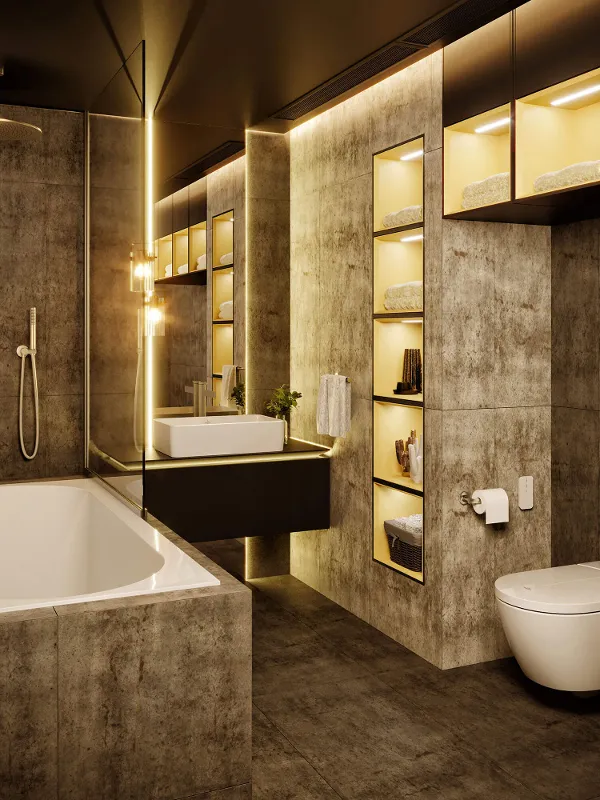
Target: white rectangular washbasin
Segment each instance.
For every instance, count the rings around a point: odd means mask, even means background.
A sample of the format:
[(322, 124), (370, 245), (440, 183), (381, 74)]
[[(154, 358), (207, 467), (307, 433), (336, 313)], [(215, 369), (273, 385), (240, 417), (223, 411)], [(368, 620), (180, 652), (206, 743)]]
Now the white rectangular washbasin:
[(154, 448), (174, 458), (238, 455), (243, 454), (278, 452), (283, 451), (284, 441), (284, 421), (263, 415), (240, 415), (236, 416), (186, 417), (159, 418), (153, 420)]

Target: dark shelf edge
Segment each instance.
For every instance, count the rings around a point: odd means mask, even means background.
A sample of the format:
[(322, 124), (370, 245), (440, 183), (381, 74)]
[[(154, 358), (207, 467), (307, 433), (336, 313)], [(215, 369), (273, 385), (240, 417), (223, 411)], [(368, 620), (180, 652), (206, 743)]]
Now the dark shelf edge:
[(233, 262), (232, 264), (219, 266), (213, 266), (212, 269), (213, 272), (222, 271), (228, 269), (233, 269), (234, 265)]
[(155, 279), (155, 285), (207, 285), (207, 274), (205, 270), (193, 270), (193, 271), (179, 275), (175, 275), (167, 278)]
[(374, 476), (373, 479), (373, 483), (379, 484), (402, 492), (423, 498), (424, 494), (423, 490), (411, 489), (413, 488), (409, 487), (384, 479), (381, 479)]
[(400, 405), (415, 407), (420, 408), (424, 408), (424, 404), (423, 401), (417, 401), (406, 399), (400, 399), (374, 395), (373, 398), (373, 402), (381, 402), (393, 404)]
[(419, 573), (422, 577), (419, 579), (410, 574), (406, 570), (409, 568), (404, 568), (399, 565), (394, 565), (383, 561), (373, 555), (372, 558), (373, 562), (381, 565), (397, 574), (401, 575), (423, 587), (425, 585), (424, 574), (423, 570)]
[(373, 237), (378, 238), (384, 236), (391, 235), (421, 228), (424, 228), (424, 220), (416, 223), (412, 223), (405, 225), (373, 232)]
[(218, 373), (212, 373), (212, 377), (214, 378), (218, 378), (222, 379), (222, 374)]

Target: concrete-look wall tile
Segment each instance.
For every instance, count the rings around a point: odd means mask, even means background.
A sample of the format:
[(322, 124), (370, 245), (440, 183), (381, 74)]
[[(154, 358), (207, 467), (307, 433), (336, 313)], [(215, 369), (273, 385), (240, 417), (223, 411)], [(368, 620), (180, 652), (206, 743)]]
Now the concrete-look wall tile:
[(252, 796), (252, 787), (250, 783), (239, 786), (232, 787), (212, 792), (204, 793), (183, 798), (178, 798), (178, 800), (251, 800)]
[(599, 382), (595, 376), (600, 377), (600, 344), (597, 334), (600, 316), (600, 231), (597, 220), (553, 227), (551, 237), (552, 263), (552, 405), (598, 410), (600, 406)]
[[(81, 112), (60, 111), (44, 109), (41, 116), (44, 175), (44, 179), (47, 184), (58, 184), (82, 187), (83, 183), (84, 155), (84, 116)], [(123, 120), (111, 117), (111, 124), (123, 124)], [(138, 175), (136, 185), (140, 185), (142, 175)]]
[(431, 68), (431, 111), (426, 129), (426, 150), (428, 151), (442, 148), (443, 142), (443, 123), (442, 119), (443, 97), (443, 50), (441, 49), (429, 57)]
[(432, 93), (432, 57), (427, 57), (377, 84), (364, 94), (370, 93), (373, 112), (371, 120), (371, 138), (372, 152), (378, 152), (421, 135), (425, 135), (425, 150), (429, 151), (440, 147), (441, 124), (441, 97), (439, 91), (435, 93), (435, 105)]
[[(246, 139), (246, 156), (248, 173), (247, 178), (247, 200), (259, 199), (280, 200), (289, 201), (290, 189), (290, 162), (289, 135), (267, 133), (256, 131), (248, 131)], [(255, 205), (251, 204), (253, 210)]]
[(0, 800), (57, 800), (57, 619), (53, 609), (44, 609), (45, 613), (33, 618), (19, 620), (11, 615), (0, 615), (0, 698)]
[[(495, 452), (497, 476), (497, 486), (504, 488), (509, 495), (510, 520), (504, 531), (499, 533), (495, 543), (495, 572), (494, 579), (511, 573), (550, 567), (551, 517), (551, 408), (547, 407), (500, 408), (495, 410)], [(518, 480), (520, 476), (532, 476), (534, 480), (534, 508), (523, 512), (518, 505)]]
[(143, 167), (144, 122), (139, 119), (91, 114), (90, 119), (90, 183), (93, 188), (107, 188), (139, 191), (142, 185), (143, 175)]
[(494, 376), (494, 287), (497, 256), (495, 241), (490, 237), (490, 224), (445, 220), (443, 224), (443, 278), (442, 323), (444, 335), (443, 346), (443, 408), (448, 409), (493, 408)]
[[(1, 480), (26, 480), (39, 478), (47, 476), (46, 466), (47, 450), (48, 442), (46, 424), (47, 418), (44, 412), (46, 399), (44, 396), (40, 397), (40, 438), (38, 454), (34, 460), (27, 460), (22, 456), (19, 441), (19, 402), (18, 397), (0, 397), (0, 454)], [(33, 402), (28, 392), (24, 405), (23, 424), (25, 446), (31, 454), (34, 446), (35, 422), (33, 412)], [(31, 373), (28, 365), (29, 376), (27, 380), (30, 387)]]
[(248, 309), (247, 332), (247, 397), (249, 413), (261, 413), (275, 388), (290, 383), (290, 231), (289, 225), (290, 213), (289, 200), (256, 199), (252, 199), (252, 212), (248, 219), (247, 230), (248, 273), (247, 278), (247, 303)]
[(321, 189), (346, 182), (354, 178), (371, 173), (372, 167), (372, 148), (370, 143), (371, 93), (367, 91), (357, 95), (325, 112), (320, 122), (320, 144), (318, 152), (319, 162), (319, 185)]
[(320, 172), (321, 120), (316, 118), (295, 129), (290, 132), (290, 191), (291, 199), (311, 195), (319, 189)]
[(461, 505), (459, 498), (462, 491), (472, 492), (476, 489), (496, 486), (494, 426), (494, 411), (486, 409), (443, 411), (443, 506), (444, 528), (443, 583), (443, 669), (496, 658), (496, 640), (494, 626), (489, 624), (494, 618), (494, 543), (497, 532), (469, 507)]
[(83, 395), (74, 395), (45, 396), (43, 403), (43, 411), (46, 415), (46, 428), (48, 439), (46, 450), (46, 465), (48, 475), (54, 477), (77, 475), (83, 472), (84, 407), (84, 400)]
[[(14, 181), (20, 184), (27, 183), (44, 183), (43, 135), (38, 138), (33, 140), (15, 141), (4, 142), (0, 151), (0, 175), (3, 181)], [(44, 113), (43, 109), (0, 104), (0, 117), (6, 118), (20, 122), (24, 122), (42, 128), (42, 121)]]
[(205, 596), (201, 598), (133, 606), (111, 611), (59, 615), (59, 764), (59, 793), (61, 800), (112, 800), (117, 797), (132, 800), (169, 800), (251, 782), (251, 675), (250, 594), (246, 593)]
[(425, 209), (424, 284), (424, 307), (426, 323), (424, 327), (424, 355), (423, 359), (424, 381), (424, 404), (426, 408), (442, 408), (443, 378), (443, 341), (444, 331), (442, 307), (442, 194), (442, 150), (437, 150), (425, 155), (424, 163), (425, 177)]
[(599, 481), (600, 425), (597, 411), (556, 407), (552, 411), (552, 566), (559, 566), (600, 559), (599, 532), (600, 503), (598, 493)]
[(542, 226), (486, 224), (487, 236), (493, 251), (495, 266), (495, 344), (494, 407), (550, 405), (551, 392), (551, 290), (550, 229)]
[(329, 187), (320, 193), (320, 316), (318, 320), (320, 338), (320, 363), (322, 372), (344, 374), (351, 378), (353, 397), (365, 399), (372, 397), (371, 372), (368, 366), (371, 362), (371, 312), (371, 178), (366, 175), (341, 184)]

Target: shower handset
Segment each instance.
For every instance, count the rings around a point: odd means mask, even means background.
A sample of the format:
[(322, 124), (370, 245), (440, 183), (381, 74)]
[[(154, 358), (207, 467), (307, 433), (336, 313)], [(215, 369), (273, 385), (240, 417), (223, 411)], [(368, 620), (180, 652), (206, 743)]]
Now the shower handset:
[[(39, 445), (39, 398), (36, 363), (37, 337), (37, 315), (36, 308), (32, 307), (29, 312), (30, 334), (29, 348), (25, 345), (20, 345), (17, 349), (17, 354), (21, 359), (21, 372), (19, 402), (19, 436), (21, 451), (26, 460), (33, 460), (37, 454)], [(23, 425), (24, 388), (25, 370), (25, 363), (29, 355), (31, 360), (34, 400), (35, 422), (35, 444), (32, 453), (28, 453), (24, 444)]]

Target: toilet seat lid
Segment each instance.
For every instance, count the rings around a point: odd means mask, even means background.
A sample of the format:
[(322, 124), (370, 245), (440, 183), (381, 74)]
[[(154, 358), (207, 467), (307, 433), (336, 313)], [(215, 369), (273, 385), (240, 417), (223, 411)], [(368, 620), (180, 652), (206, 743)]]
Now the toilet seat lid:
[(495, 582), (496, 597), (509, 605), (528, 610), (556, 614), (579, 614), (600, 612), (600, 561), (511, 574), (500, 578)]

